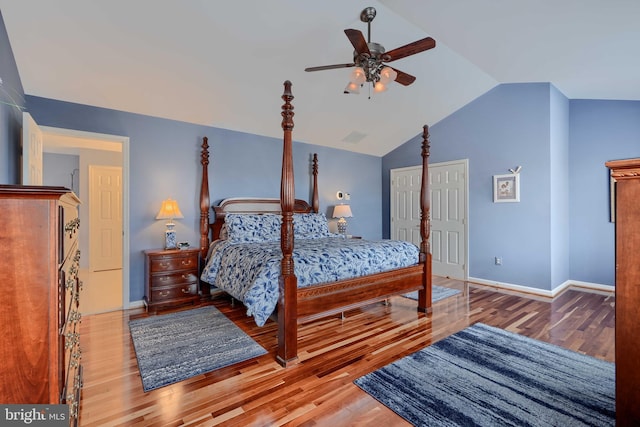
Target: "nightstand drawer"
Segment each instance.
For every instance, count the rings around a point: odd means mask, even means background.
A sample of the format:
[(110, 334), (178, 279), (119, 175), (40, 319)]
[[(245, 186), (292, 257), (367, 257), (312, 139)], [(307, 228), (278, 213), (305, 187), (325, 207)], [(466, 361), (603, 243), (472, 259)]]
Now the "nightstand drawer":
[(152, 290), (151, 294), (151, 298), (154, 303), (161, 303), (162, 301), (171, 300), (188, 297), (196, 296), (198, 292), (197, 283), (191, 284), (185, 284), (180, 286), (176, 286), (165, 288), (157, 288)]
[(180, 272), (168, 274), (158, 274), (150, 276), (150, 284), (152, 288), (170, 286), (178, 284), (189, 284), (198, 283), (197, 271), (191, 271), (187, 272)]
[(197, 255), (187, 255), (186, 253), (184, 257), (172, 256), (155, 256), (150, 259), (150, 270), (151, 274), (160, 272), (182, 270), (197, 269), (198, 265), (198, 260)]

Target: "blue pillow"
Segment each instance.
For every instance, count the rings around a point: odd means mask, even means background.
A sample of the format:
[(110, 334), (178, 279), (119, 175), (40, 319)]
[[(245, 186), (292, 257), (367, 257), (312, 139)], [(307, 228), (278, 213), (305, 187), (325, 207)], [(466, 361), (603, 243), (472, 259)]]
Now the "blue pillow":
[(296, 239), (315, 239), (330, 236), (327, 219), (324, 213), (309, 213), (305, 214), (294, 214), (294, 234)]
[(278, 214), (232, 214), (230, 213), (226, 215), (225, 222), (227, 226), (228, 237), (229, 241), (236, 243), (245, 242), (255, 242), (280, 241), (281, 225), (281, 216)]

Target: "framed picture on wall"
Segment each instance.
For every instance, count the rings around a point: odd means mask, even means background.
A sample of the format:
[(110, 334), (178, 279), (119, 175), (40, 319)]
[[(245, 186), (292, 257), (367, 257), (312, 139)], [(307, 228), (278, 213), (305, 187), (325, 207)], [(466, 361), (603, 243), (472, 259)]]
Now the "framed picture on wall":
[(493, 199), (494, 203), (507, 202), (520, 202), (519, 174), (506, 174), (504, 175), (493, 175)]

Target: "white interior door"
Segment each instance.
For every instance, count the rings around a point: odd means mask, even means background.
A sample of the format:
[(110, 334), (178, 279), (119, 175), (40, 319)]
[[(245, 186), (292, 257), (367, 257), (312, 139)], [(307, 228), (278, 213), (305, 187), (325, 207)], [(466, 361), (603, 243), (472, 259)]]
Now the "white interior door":
[(43, 185), (43, 134), (40, 128), (29, 113), (23, 111), (22, 146), (22, 185)]
[(411, 167), (396, 169), (390, 171), (391, 181), (391, 238), (398, 240), (409, 241), (419, 246), (421, 242), (420, 229), (420, 196), (422, 167)]
[(93, 272), (122, 269), (122, 168), (113, 166), (103, 166), (89, 165), (89, 181), (90, 189), (89, 196), (90, 236), (90, 267)]
[[(468, 276), (467, 267), (467, 237), (468, 233), (467, 216), (467, 184), (466, 180), (468, 165), (467, 159), (451, 162), (429, 164), (429, 173), (431, 220), (430, 242), (432, 255), (432, 270), (434, 275), (466, 280)], [(419, 203), (422, 166), (391, 170), (391, 192), (390, 196), (391, 216), (391, 238), (408, 241), (417, 245), (421, 243), (420, 228), (420, 207)]]
[(467, 161), (462, 161), (433, 164), (429, 166), (429, 180), (431, 199), (431, 245), (433, 274), (463, 280), (467, 278), (467, 190), (466, 178), (467, 174)]

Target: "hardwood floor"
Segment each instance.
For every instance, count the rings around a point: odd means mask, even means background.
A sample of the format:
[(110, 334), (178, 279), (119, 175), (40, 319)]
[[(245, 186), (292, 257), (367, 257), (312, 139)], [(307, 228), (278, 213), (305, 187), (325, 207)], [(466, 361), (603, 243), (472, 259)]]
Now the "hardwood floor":
[[(82, 320), (82, 337), (84, 385), (80, 416), (81, 426), (114, 426), (118, 425), (157, 426), (200, 425), (259, 426), (283, 425), (296, 426), (405, 426), (409, 424), (353, 384), (354, 379), (431, 344), (476, 322), (480, 322), (555, 344), (608, 361), (614, 361), (614, 297), (610, 295), (568, 290), (552, 300), (497, 292), (488, 288), (471, 286), (462, 294), (436, 303), (431, 317), (417, 312), (416, 301), (401, 297), (391, 298), (390, 305), (376, 304), (346, 313), (345, 321), (337, 317), (323, 319), (301, 326), (299, 332), (299, 365), (284, 369), (275, 362), (276, 342), (276, 324), (270, 320), (262, 329), (256, 326), (239, 303), (232, 307), (228, 298), (218, 298), (212, 303), (267, 350), (269, 354), (144, 394), (128, 327), (128, 320), (146, 315), (142, 310), (123, 311), (88, 316)], [(436, 277), (435, 284), (464, 289), (465, 283)]]

